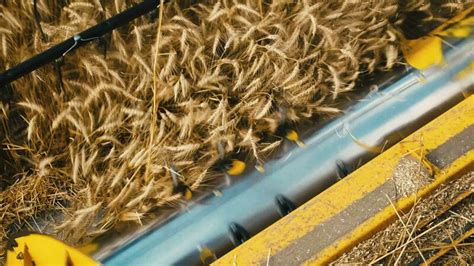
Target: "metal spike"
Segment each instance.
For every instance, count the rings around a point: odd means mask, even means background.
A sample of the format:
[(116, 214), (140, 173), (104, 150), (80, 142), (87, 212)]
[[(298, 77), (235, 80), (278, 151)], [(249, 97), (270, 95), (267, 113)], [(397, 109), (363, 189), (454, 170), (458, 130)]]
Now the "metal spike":
[(278, 208), (279, 212), (282, 217), (285, 216), (291, 212), (296, 208), (295, 204), (290, 200), (284, 196), (280, 194), (276, 196), (276, 201)]
[(350, 171), (346, 166), (343, 161), (339, 160), (337, 160), (336, 163), (336, 173), (338, 178), (341, 179), (345, 177), (350, 174)]
[(231, 239), (234, 245), (237, 246), (243, 243), (249, 239), (250, 237), (250, 235), (246, 229), (242, 226), (237, 223), (233, 222), (232, 222), (229, 227), (231, 234)]

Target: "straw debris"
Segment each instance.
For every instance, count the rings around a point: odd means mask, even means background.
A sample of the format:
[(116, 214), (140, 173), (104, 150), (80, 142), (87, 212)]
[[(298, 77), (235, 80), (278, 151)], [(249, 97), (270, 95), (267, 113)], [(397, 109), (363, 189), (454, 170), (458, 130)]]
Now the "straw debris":
[(460, 178), (442, 185), (429, 197), (417, 201), (411, 209), (404, 213), (399, 213), (399, 218), (385, 229), (377, 233), (369, 239), (362, 242), (334, 262), (335, 265), (351, 263), (356, 264), (381, 263), (389, 265), (414, 263), (419, 264), (429, 259), (430, 252), (434, 252), (442, 248), (452, 246), (456, 255), (448, 254), (442, 257), (441, 261), (457, 260), (459, 262), (464, 262), (465, 265), (472, 264), (472, 252), (465, 253), (460, 251), (472, 249), (472, 243), (466, 242), (452, 244), (464, 231), (468, 227), (473, 225), (474, 209), (472, 194), (452, 208), (448, 207), (455, 202), (462, 193), (472, 192), (474, 188), (474, 171)]

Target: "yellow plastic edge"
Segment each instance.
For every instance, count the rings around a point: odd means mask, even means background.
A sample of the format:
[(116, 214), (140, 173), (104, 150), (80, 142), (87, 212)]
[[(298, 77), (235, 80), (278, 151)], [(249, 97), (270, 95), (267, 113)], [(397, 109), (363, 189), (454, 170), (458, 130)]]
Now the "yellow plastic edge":
[[(7, 250), (6, 266), (18, 266), (35, 265), (39, 266), (46, 265), (62, 265), (67, 266), (71, 265), (96, 266), (101, 265), (90, 257), (78, 250), (69, 246), (61, 241), (57, 240), (50, 236), (36, 233), (32, 233), (14, 239), (18, 246), (13, 248), (13, 250)], [(28, 257), (31, 261), (30, 263), (24, 258)], [(28, 250), (28, 256), (24, 253)]]

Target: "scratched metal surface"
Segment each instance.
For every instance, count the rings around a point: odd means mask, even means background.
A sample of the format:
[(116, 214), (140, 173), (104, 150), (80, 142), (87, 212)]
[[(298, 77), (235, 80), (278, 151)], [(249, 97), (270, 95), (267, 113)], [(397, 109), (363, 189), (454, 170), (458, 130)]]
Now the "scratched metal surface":
[[(423, 72), (411, 69), (406, 75), (388, 86), (371, 93), (354, 105), (346, 110), (345, 114), (314, 132), (310, 132), (304, 136), (305, 148), (292, 147), (281, 157), (267, 163), (264, 174), (255, 171), (240, 179), (229, 187), (222, 189), (222, 197), (208, 197), (197, 204), (193, 204), (171, 219), (159, 226), (153, 224), (134, 234), (124, 237), (119, 248), (112, 246), (94, 255), (106, 265), (146, 265), (152, 263), (162, 265), (178, 264), (183, 265), (200, 264), (198, 246), (207, 246), (219, 256), (233, 248), (229, 231), (229, 224), (233, 222), (241, 224), (252, 236), (280, 218), (275, 198), (279, 194), (283, 195), (300, 205), (337, 181), (336, 168), (336, 160), (340, 160), (353, 169), (377, 155), (353, 141), (353, 136), (367, 145), (390, 145), (411, 133), (460, 101), (466, 91), (474, 85), (474, 76), (471, 75), (461, 80), (456, 79), (455, 75), (474, 61), (474, 40), (471, 36), (446, 52), (446, 64)], [(387, 138), (393, 140), (386, 143)]]

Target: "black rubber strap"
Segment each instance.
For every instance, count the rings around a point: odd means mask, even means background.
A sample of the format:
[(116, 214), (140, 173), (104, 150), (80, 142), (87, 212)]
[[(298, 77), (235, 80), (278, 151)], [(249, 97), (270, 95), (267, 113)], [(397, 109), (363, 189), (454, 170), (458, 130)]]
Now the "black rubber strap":
[(109, 32), (132, 21), (133, 20), (154, 10), (159, 6), (161, 0), (146, 0), (141, 3), (130, 8), (72, 37), (27, 60), (0, 74), (0, 88), (21, 77), (35, 70), (64, 56), (64, 55), (89, 42), (97, 39)]

